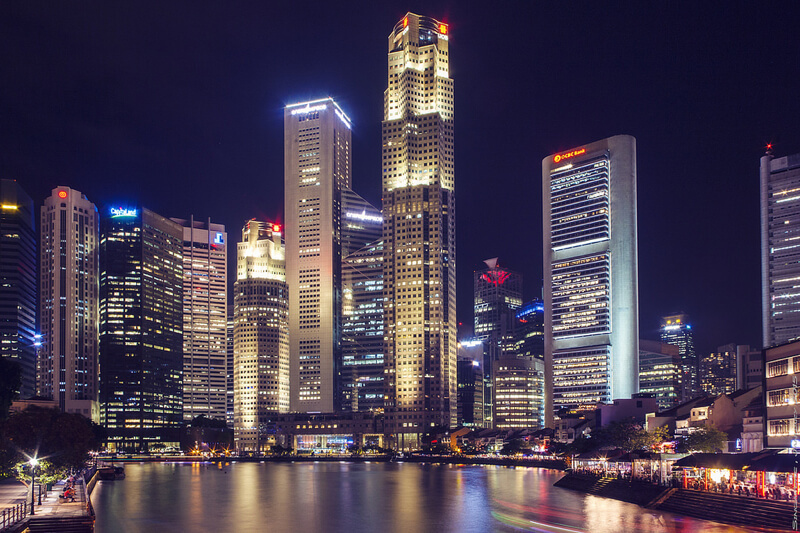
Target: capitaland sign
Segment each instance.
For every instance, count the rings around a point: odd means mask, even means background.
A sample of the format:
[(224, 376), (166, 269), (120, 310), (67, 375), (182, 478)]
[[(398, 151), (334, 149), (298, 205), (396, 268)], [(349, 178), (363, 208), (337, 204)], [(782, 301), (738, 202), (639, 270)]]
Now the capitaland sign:
[(566, 159), (585, 154), (587, 149), (581, 148), (560, 154), (556, 154), (553, 158), (553, 162), (557, 163)]
[(348, 218), (368, 222), (383, 223), (383, 216), (369, 215), (364, 211), (360, 213), (356, 212), (346, 212), (345, 217)]
[(125, 208), (120, 207), (116, 208), (111, 206), (110, 211), (112, 218), (129, 218), (137, 216), (137, 209)]

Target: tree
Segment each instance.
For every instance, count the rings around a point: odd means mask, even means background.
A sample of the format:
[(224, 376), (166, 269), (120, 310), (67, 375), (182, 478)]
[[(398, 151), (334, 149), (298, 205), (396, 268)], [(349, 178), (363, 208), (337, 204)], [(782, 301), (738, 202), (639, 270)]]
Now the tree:
[(638, 424), (632, 421), (624, 421), (622, 422), (613, 422), (606, 426), (593, 432), (593, 438), (598, 446), (612, 446), (623, 450), (627, 452), (636, 451), (648, 451), (654, 446), (662, 443), (670, 438), (669, 432), (666, 426), (657, 428), (652, 432), (648, 432)]
[(685, 440), (684, 444), (687, 450), (692, 451), (706, 453), (715, 453), (722, 450), (724, 444), (728, 439), (728, 435), (724, 432), (713, 426), (704, 426), (691, 433)]
[(43, 474), (75, 468), (80, 468), (84, 463), (89, 451), (97, 449), (99, 445), (92, 427), (91, 421), (79, 414), (65, 413), (56, 408), (52, 409), (30, 406), (25, 410), (11, 415), (3, 424), (0, 456), (7, 459), (2, 466), (7, 468), (9, 463), (15, 464), (25, 462), (31, 457), (35, 456), (48, 460), (42, 467)]
[(500, 454), (508, 456), (513, 455), (520, 453), (530, 453), (531, 449), (530, 444), (521, 439), (514, 439), (509, 442), (501, 449)]

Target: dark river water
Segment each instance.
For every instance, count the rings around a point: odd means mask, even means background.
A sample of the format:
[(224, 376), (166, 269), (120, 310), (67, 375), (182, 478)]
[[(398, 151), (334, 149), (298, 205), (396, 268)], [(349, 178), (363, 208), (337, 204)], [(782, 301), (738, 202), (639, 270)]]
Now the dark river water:
[(744, 529), (647, 510), (639, 506), (553, 487), (561, 472), (530, 468), (374, 463), (236, 463), (224, 465), (167, 463), (127, 464), (125, 480), (99, 482), (92, 496), (96, 516), (96, 533), (225, 532), (379, 532), (384, 533), (526, 531), (555, 533), (680, 532), (744, 532)]

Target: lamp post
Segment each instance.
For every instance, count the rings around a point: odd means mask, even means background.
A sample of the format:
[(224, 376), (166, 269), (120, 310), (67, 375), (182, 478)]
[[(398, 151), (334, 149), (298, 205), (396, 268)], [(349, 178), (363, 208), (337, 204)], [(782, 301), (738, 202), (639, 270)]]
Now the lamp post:
[(31, 485), (31, 510), (30, 514), (32, 517), (35, 513), (34, 509), (35, 487), (35, 481), (36, 469), (39, 463), (36, 457), (34, 457), (29, 460), (29, 464), (31, 467), (32, 482)]

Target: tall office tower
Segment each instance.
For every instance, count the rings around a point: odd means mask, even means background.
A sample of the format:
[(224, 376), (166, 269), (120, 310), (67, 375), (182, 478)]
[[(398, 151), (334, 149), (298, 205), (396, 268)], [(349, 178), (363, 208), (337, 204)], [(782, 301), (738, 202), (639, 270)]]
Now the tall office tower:
[(660, 330), (661, 342), (678, 346), (681, 359), (682, 373), (681, 379), (682, 387), (680, 398), (681, 402), (688, 401), (700, 394), (700, 386), (698, 378), (698, 360), (694, 348), (692, 327), (687, 314), (677, 314), (663, 317)]
[[(597, 403), (628, 398), (638, 391), (638, 278), (637, 255), (636, 148), (633, 136), (619, 135), (549, 156), (543, 159), (545, 340), (546, 370), (552, 362), (553, 395), (553, 405), (556, 410), (594, 408)], [(548, 401), (547, 425), (553, 420)]]
[(796, 241), (800, 233), (800, 154), (777, 158), (773, 157), (770, 144), (766, 154), (760, 160), (761, 222), (762, 300), (762, 334), (764, 347), (776, 346), (800, 338), (800, 291), (796, 280), (800, 277), (800, 262), (797, 257), (800, 246)]
[(290, 411), (289, 294), (286, 281), (285, 249), (280, 225), (252, 219), (242, 229), (242, 239), (237, 248), (237, 278), (234, 284), (234, 329), (233, 333), (234, 367), (234, 437), (237, 451), (265, 451), (269, 446), (268, 422), (270, 416)]
[(660, 410), (668, 409), (679, 403), (682, 391), (682, 373), (681, 360), (678, 347), (655, 341), (639, 340), (639, 389), (640, 393), (652, 394)]
[[(483, 361), (487, 391), (487, 398), (493, 399), (492, 389), (493, 385), (492, 372), (493, 364), (506, 351), (514, 349), (514, 330), (516, 323), (516, 313), (522, 305), (522, 274), (501, 268), (498, 263), (498, 257), (483, 261), (487, 268), (473, 272), (474, 302), (474, 335), (484, 342), (485, 351)], [(487, 404), (487, 411), (484, 415), (486, 421), (491, 424), (493, 418), (491, 400)]]
[(544, 399), (544, 365), (542, 360), (529, 357), (518, 357), (512, 354), (505, 354), (493, 362), (493, 373), (494, 388), (493, 392), (494, 414), (493, 426), (498, 429), (539, 428), (543, 417)]
[(103, 421), (107, 431), (109, 449), (128, 452), (179, 446), (182, 417), (183, 328), (184, 323), (183, 286), (183, 229), (181, 225), (144, 208), (111, 207), (101, 221), (100, 254), (100, 331), (101, 401)]
[(17, 392), (20, 398), (26, 399), (36, 395), (36, 339), (37, 275), (37, 242), (34, 207), (31, 199), (15, 180), (1, 179), (0, 184), (0, 356), (19, 365), (21, 378), (20, 388)]
[(227, 309), (226, 334), (227, 370), (227, 382), (226, 387), (227, 391), (226, 412), (226, 425), (230, 428), (234, 428), (234, 335), (234, 307), (228, 304)]
[(41, 257), (40, 266), (40, 317), (42, 340), (39, 358), (39, 395), (52, 398), (63, 411), (81, 414), (95, 421), (99, 421), (98, 391), (98, 212), (94, 204), (79, 192), (68, 187), (56, 187), (45, 200), (41, 209), (40, 228)]
[(341, 406), (343, 411), (367, 411), (384, 412), (384, 333), (383, 310), (383, 242), (378, 240), (349, 255), (343, 260), (342, 271), (343, 313), (341, 383)]
[(342, 190), (351, 186), (351, 135), (349, 119), (332, 98), (287, 105), (284, 114), (285, 211), (286, 215), (286, 268), (290, 307), (291, 410), (301, 412), (333, 412), (340, 410), (338, 386), (341, 328), (342, 194)]
[(188, 220), (170, 219), (183, 227), (183, 418), (187, 422), (201, 415), (221, 421), (226, 420), (227, 390), (227, 345), (226, 341), (227, 325), (227, 235), (224, 225), (212, 223), (210, 219), (204, 222), (192, 218)]
[(387, 432), (398, 436), (398, 445), (402, 448), (416, 445), (420, 436), (434, 426), (453, 427), (457, 422), (457, 368), (456, 274), (453, 81), (449, 77), (448, 26), (431, 18), (409, 13), (394, 26), (388, 40), (388, 81), (384, 96), (382, 183), (385, 258), (384, 277), (386, 336)]
[(701, 390), (705, 394), (714, 396), (722, 394), (728, 394), (736, 391), (737, 379), (737, 348), (736, 344), (729, 344), (718, 347), (716, 352), (703, 356), (699, 362), (699, 378)]
[(516, 324), (514, 332), (514, 349), (504, 348), (505, 355), (515, 354), (518, 359), (531, 361), (535, 372), (531, 375), (537, 381), (534, 385), (534, 401), (533, 410), (538, 416), (538, 420), (530, 427), (545, 427), (545, 405), (552, 402), (552, 397), (545, 397), (546, 390), (552, 391), (552, 386), (548, 388), (545, 379), (546, 374), (552, 376), (552, 371), (548, 373), (545, 367), (544, 332), (544, 305), (541, 300), (535, 299), (524, 304), (516, 313)]

